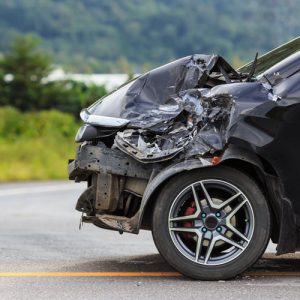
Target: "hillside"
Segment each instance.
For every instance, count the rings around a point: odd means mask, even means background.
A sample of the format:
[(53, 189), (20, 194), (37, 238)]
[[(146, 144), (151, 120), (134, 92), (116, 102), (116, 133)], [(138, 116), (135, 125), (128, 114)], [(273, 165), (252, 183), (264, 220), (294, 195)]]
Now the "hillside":
[(236, 63), (240, 61), (245, 61), (254, 56), (256, 50), (263, 52), (298, 35), (300, 31), (300, 6), (298, 0), (264, 0), (241, 1), (237, 0), (184, 0), (127, 0), (77, 0), (0, 0), (0, 52), (6, 52), (10, 43), (17, 35), (33, 34), (41, 38), (43, 46), (51, 51), (56, 62), (65, 66), (74, 71), (117, 72), (127, 68), (129, 63), (134, 65), (137, 72), (142, 71), (143, 66), (157, 65), (178, 57), (193, 53), (219, 53)]

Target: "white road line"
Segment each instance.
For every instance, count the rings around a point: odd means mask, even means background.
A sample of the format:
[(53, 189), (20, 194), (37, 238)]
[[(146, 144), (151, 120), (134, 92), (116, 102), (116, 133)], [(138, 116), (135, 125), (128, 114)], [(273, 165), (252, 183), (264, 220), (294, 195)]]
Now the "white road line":
[(33, 194), (49, 192), (63, 191), (74, 190), (84, 190), (83, 186), (75, 184), (73, 185), (65, 184), (67, 185), (57, 185), (47, 186), (32, 187), (9, 189), (0, 191), (0, 197), (16, 195), (29, 194)]

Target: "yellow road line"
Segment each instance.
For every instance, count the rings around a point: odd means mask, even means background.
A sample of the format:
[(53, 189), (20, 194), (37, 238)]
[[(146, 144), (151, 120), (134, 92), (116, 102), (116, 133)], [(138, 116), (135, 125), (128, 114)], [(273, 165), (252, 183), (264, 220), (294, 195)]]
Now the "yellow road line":
[[(0, 272), (0, 277), (179, 277), (183, 275), (177, 272)], [(242, 276), (275, 276), (279, 277), (284, 276), (293, 276), (295, 277), (300, 276), (300, 272), (295, 272), (285, 271), (281, 272), (267, 271), (250, 271), (242, 274)]]
[(183, 276), (177, 272), (0, 272), (0, 277), (166, 277)]

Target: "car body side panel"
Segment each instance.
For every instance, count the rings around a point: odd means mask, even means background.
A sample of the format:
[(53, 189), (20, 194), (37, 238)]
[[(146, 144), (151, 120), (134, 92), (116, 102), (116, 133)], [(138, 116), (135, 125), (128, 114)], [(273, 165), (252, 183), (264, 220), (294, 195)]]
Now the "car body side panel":
[[(300, 187), (299, 183), (300, 173), (300, 145), (299, 135), (300, 127), (300, 77), (298, 73), (289, 78), (282, 83), (275, 91), (281, 99), (277, 101), (270, 101), (256, 107), (245, 115), (242, 115), (237, 125), (230, 130), (229, 144), (239, 144), (262, 157), (271, 164), (282, 181), (285, 195), (291, 200), (297, 216), (300, 216), (300, 202), (298, 198), (300, 194)], [(290, 81), (294, 84), (291, 89)]]
[(299, 182), (300, 174), (300, 143), (299, 137), (300, 123), (300, 78), (299, 74), (295, 74), (274, 86), (274, 92), (279, 97), (279, 101), (271, 101), (258, 106), (246, 115), (242, 116), (236, 126), (232, 128), (230, 133), (229, 144), (239, 145), (263, 158), (274, 170), (277, 176), (280, 180), (280, 187), (273, 187), (279, 195), (281, 200), (281, 214), (280, 218), (281, 229), (280, 238), (278, 246), (278, 254), (294, 251), (300, 247), (300, 234), (299, 230), (300, 222), (300, 200), (299, 202), (300, 188)]
[[(300, 158), (298, 154), (300, 151), (300, 142), (298, 137), (300, 126), (300, 103), (288, 105), (289, 101), (287, 101), (286, 106), (274, 107), (269, 113), (270, 116), (276, 120), (281, 119), (281, 122), (278, 122), (277, 133), (272, 142), (265, 146), (257, 149), (257, 153), (268, 161), (272, 165), (276, 172), (282, 183), (282, 213), (281, 218), (282, 230), (286, 227), (289, 229), (282, 232), (281, 236), (283, 240), (294, 235), (294, 249), (287, 249), (290, 251), (295, 251), (299, 246), (300, 204), (299, 198), (300, 192), (299, 177), (300, 179)], [(295, 224), (296, 232), (288, 225), (283, 225), (286, 223), (291, 223)], [(281, 245), (288, 248), (292, 246), (289, 243), (282, 241)], [(282, 253), (286, 252), (288, 250), (280, 249)]]

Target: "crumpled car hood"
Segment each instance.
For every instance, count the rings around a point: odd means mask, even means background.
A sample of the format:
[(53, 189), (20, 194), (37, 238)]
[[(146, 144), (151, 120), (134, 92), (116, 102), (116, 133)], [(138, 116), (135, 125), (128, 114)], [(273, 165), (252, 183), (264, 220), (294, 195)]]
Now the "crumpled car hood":
[[(270, 141), (270, 137), (261, 128), (261, 134), (257, 133), (260, 129), (252, 130), (253, 121), (259, 124), (264, 122), (265, 117), (264, 112), (274, 104), (283, 94), (286, 96), (288, 84), (278, 75), (282, 69), (282, 74), (287, 74), (287, 66), (293, 66), (293, 60), (299, 60), (300, 52), (296, 52), (291, 56), (268, 69), (255, 78), (249, 78), (249, 74), (235, 71), (223, 58), (217, 55), (207, 55), (197, 54), (185, 57), (155, 69), (127, 83), (91, 106), (87, 110), (90, 115), (119, 118), (128, 122), (124, 127), (117, 132), (113, 145), (141, 162), (148, 163), (171, 159), (180, 153), (185, 158), (211, 156), (222, 152), (230, 140), (238, 139), (253, 143), (254, 146), (262, 147)], [(276, 85), (279, 81), (278, 88), (269, 81), (271, 68), (276, 69)], [(263, 75), (268, 74), (269, 78)]]
[(194, 55), (185, 57), (155, 69), (129, 82), (110, 94), (101, 99), (88, 109), (89, 113), (104, 116), (124, 118), (130, 120), (131, 127), (151, 127), (156, 124), (173, 118), (181, 112), (175, 99), (181, 92), (192, 89), (196, 87), (200, 88), (204, 86), (208, 74), (214, 71), (217, 64), (223, 64), (226, 69), (230, 72), (235, 72), (222, 58), (216, 55), (204, 55), (196, 54)]

